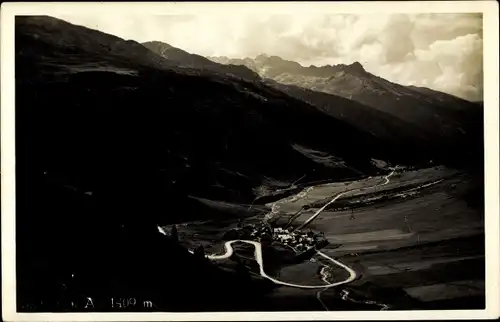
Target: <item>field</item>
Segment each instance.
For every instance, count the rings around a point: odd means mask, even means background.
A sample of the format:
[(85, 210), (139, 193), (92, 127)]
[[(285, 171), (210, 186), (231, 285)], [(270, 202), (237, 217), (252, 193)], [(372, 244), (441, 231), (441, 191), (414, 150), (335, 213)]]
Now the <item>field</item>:
[[(270, 210), (274, 208), (275, 223), (281, 225), (305, 205), (312, 205), (310, 209), (305, 209), (292, 223), (296, 227), (312, 216), (315, 211), (337, 194), (347, 190), (358, 189), (347, 193), (325, 209), (306, 229), (323, 232), (332, 246), (321, 250), (325, 254), (351, 267), (357, 274), (356, 281), (321, 291), (321, 301), (331, 310), (347, 308), (351, 305), (358, 304), (364, 309), (378, 310), (382, 307), (393, 309), (476, 309), (484, 307), (484, 281), (485, 277), (484, 256), (484, 216), (475, 180), (467, 175), (450, 169), (440, 167), (394, 173), (387, 184), (381, 185), (384, 180), (382, 176), (344, 183), (337, 183), (318, 185), (294, 196), (266, 205)], [(341, 281), (347, 277), (346, 271), (316, 256), (312, 260), (282, 268), (278, 275), (281, 281), (307, 285), (324, 285), (319, 272), (322, 266), (329, 267), (332, 279)], [(222, 223), (189, 223), (179, 227), (182, 244), (199, 243), (204, 245), (207, 253), (223, 253), (221, 240), (224, 232), (236, 225), (235, 220)], [(278, 307), (288, 300), (303, 303), (299, 307), (313, 303), (319, 292), (281, 286), (268, 295)], [(262, 214), (244, 220), (250, 222), (262, 219)], [(321, 306), (310, 304), (310, 310), (322, 310)], [(343, 210), (338, 210), (338, 204), (342, 205)]]

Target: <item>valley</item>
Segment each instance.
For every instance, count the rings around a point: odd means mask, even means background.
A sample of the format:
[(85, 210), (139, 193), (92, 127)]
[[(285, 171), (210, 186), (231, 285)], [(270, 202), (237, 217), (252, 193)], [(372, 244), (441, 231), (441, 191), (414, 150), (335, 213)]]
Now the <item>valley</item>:
[[(255, 273), (269, 279), (282, 287), (265, 296), (284, 301), (286, 297), (316, 296), (306, 290), (313, 287), (322, 288), (316, 295), (323, 306), (328, 310), (343, 309), (342, 300), (369, 310), (386, 309), (424, 309), (429, 308), (458, 309), (467, 298), (477, 309), (485, 304), (480, 300), (484, 293), (484, 265), (479, 265), (484, 259), (483, 218), (476, 210), (459, 199), (460, 194), (470, 192), (470, 181), (464, 174), (445, 168), (431, 168), (405, 172), (394, 170), (393, 176), (367, 178), (340, 185), (333, 183), (309, 187), (300, 197), (296, 195), (267, 205), (269, 211), (277, 204), (281, 205), (272, 217), (259, 215), (239, 221), (227, 222), (223, 225), (208, 222), (198, 223), (182, 223), (178, 225), (180, 244), (191, 249), (201, 244), (209, 259), (224, 267), (230, 268), (232, 264), (225, 263), (233, 256), (238, 256), (238, 252), (230, 247), (230, 242), (252, 243), (256, 250), (255, 259), (258, 264)], [(297, 263), (291, 262), (279, 268), (270, 269), (279, 279), (270, 276), (265, 273), (260, 247), (274, 254), (283, 242), (260, 245), (260, 239), (224, 242), (227, 229), (235, 229), (239, 226), (264, 221), (273, 227), (290, 226), (287, 218), (308, 207), (301, 216), (296, 216), (291, 226), (299, 229), (305, 222), (310, 222), (308, 229), (324, 234), (328, 244), (311, 257)], [(344, 199), (355, 199), (361, 206), (337, 210), (331, 200)], [(368, 198), (375, 191), (395, 198), (390, 201), (379, 200), (366, 204), (363, 199)], [(320, 200), (328, 199), (332, 199), (320, 208), (311, 205)], [(162, 228), (167, 232), (172, 228), (167, 226)], [(283, 228), (273, 228), (280, 233)], [(281, 261), (273, 259), (272, 263)]]
[(159, 41), (140, 43), (47, 16), (17, 16), (15, 29), (16, 193), (16, 307), (23, 312), (86, 312), (88, 297), (99, 303), (92, 312), (112, 312), (105, 299), (135, 297), (152, 304), (145, 311), (175, 312), (308, 311), (484, 308), (484, 189), (482, 105), (431, 90), (395, 84), (367, 72), (360, 63), (313, 68), (265, 55), (239, 63), (218, 62)]

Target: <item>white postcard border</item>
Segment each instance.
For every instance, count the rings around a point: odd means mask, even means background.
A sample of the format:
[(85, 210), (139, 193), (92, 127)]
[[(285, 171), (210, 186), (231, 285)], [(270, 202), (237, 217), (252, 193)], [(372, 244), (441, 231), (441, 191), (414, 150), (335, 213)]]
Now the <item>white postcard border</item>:
[[(499, 263), (500, 246), (499, 237), (499, 116), (498, 1), (393, 1), (373, 2), (228, 2), (133, 2), (113, 3), (95, 2), (91, 3), (37, 2), (2, 3), (1, 12), (1, 135), (2, 233), (2, 310), (4, 321), (154, 321), (177, 320), (181, 321), (210, 320), (246, 321), (253, 320), (350, 320), (471, 319), (498, 318), (500, 302)], [(310, 12), (355, 13), (456, 13), (483, 12), (483, 21), (485, 148), (485, 184), (486, 286), (486, 310), (416, 311), (396, 311), (362, 312), (357, 311), (321, 312), (183, 313), (16, 313), (15, 290), (15, 204), (14, 79), (14, 15), (88, 14), (108, 12), (112, 14), (191, 14), (217, 12), (231, 12), (237, 11), (252, 13), (263, 11), (284, 14), (304, 14)]]

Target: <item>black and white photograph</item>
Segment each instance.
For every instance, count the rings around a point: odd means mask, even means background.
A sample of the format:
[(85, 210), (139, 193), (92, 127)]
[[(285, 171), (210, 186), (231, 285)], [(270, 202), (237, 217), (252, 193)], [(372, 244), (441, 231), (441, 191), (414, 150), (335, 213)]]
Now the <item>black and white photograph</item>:
[(152, 3), (11, 3), (2, 5), (2, 251), (3, 309), (5, 321), (51, 320), (59, 314), (78, 313), (78, 320), (105, 320), (108, 313), (135, 313), (147, 320), (148, 314), (173, 313), (169, 319), (197, 319), (194, 314), (226, 313), (228, 319), (259, 319), (281, 311), (286, 318), (335, 319), (340, 312), (365, 313), (366, 319), (411, 311), (435, 314), (468, 312), (469, 316), (498, 317), (498, 243), (498, 5), (497, 1), (351, 3), (344, 2)]

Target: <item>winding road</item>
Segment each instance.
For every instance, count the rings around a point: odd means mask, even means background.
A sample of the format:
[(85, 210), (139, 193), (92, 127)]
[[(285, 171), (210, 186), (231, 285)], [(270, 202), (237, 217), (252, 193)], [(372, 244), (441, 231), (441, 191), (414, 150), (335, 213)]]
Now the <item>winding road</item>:
[[(315, 286), (297, 284), (289, 283), (278, 280), (266, 274), (264, 270), (263, 256), (262, 253), (262, 246), (260, 242), (253, 241), (249, 240), (232, 240), (228, 241), (224, 244), (226, 252), (221, 255), (207, 255), (207, 258), (211, 260), (221, 260), (230, 258), (234, 252), (232, 245), (234, 243), (244, 243), (253, 245), (255, 249), (254, 255), (255, 259), (259, 266), (260, 275), (263, 277), (268, 279), (277, 284), (292, 287), (306, 289), (323, 289), (348, 283), (352, 281), (357, 277), (356, 272), (346, 265), (338, 261), (319, 251), (317, 251), (317, 254), (329, 260), (348, 271), (350, 275), (346, 280), (340, 282), (332, 283), (325, 285), (313, 285)], [(162, 228), (158, 226), (158, 231), (166, 236), (166, 232)], [(190, 249), (189, 252), (194, 253)]]
[[(316, 296), (318, 300), (325, 309), (325, 310), (329, 311), (328, 307), (321, 299), (321, 294), (330, 287), (331, 287), (328, 281), (324, 272), (328, 266), (324, 265), (320, 272), (321, 276), (322, 274), (322, 279), (326, 284), (322, 290), (317, 292)], [(303, 224), (298, 228), (300, 229), (304, 227), (317, 217), (326, 207), (335, 201), (341, 196), (347, 193), (352, 191), (359, 190), (360, 189), (352, 189), (339, 194), (324, 206), (321, 208), (311, 217)], [(393, 171), (383, 178), (383, 182), (376, 185), (372, 186), (372, 188), (378, 186), (384, 186), (390, 182), (389, 178), (394, 174), (398, 166), (394, 167), (396, 168), (392, 168)], [(324, 256), (324, 254), (318, 251), (317, 254)], [(350, 267), (349, 270), (353, 270)], [(386, 307), (382, 308), (386, 310)], [(354, 274), (356, 277), (355, 271)]]
[[(317, 251), (317, 255), (321, 256), (338, 266), (343, 268), (349, 273), (349, 277), (342, 281), (331, 283), (328, 282), (324, 273), (324, 269), (329, 266), (324, 266), (321, 271), (322, 273), (322, 280), (327, 284), (319, 285), (305, 285), (290, 283), (278, 280), (266, 274), (264, 267), (262, 251), (262, 246), (260, 242), (248, 240), (231, 240), (224, 243), (225, 253), (220, 255), (212, 254), (207, 256), (208, 259), (213, 260), (221, 260), (230, 258), (234, 251), (232, 244), (237, 243), (243, 243), (253, 245), (255, 250), (254, 255), (256, 262), (258, 263), (261, 276), (270, 280), (276, 284), (303, 289), (323, 289), (317, 293), (317, 297), (326, 310), (329, 310), (321, 300), (320, 296), (322, 292), (329, 288), (349, 283), (355, 280), (357, 276), (356, 272), (348, 266), (339, 261), (338, 261), (319, 251)], [(318, 210), (305, 222), (296, 229), (301, 229), (317, 218), (321, 212), (325, 210), (328, 206), (347, 193), (362, 189), (360, 188), (356, 188), (339, 193), (330, 201)], [(395, 168), (391, 168), (392, 172), (383, 178), (383, 182), (373, 186), (371, 188), (378, 186), (383, 186), (389, 183), (389, 178), (395, 173), (397, 166)], [(303, 197), (313, 188), (311, 187), (303, 191), (307, 193), (299, 193), (300, 197)], [(162, 234), (166, 234), (164, 230), (160, 227), (157, 227)], [(192, 253), (194, 251), (188, 250)]]
[(337, 265), (345, 269), (349, 272), (350, 276), (346, 280), (339, 282), (329, 284), (325, 285), (305, 285), (289, 283), (278, 280), (270, 276), (265, 273), (262, 252), (262, 247), (260, 242), (253, 241), (247, 240), (230, 240), (232, 241), (227, 241), (224, 245), (227, 253), (220, 255), (207, 255), (208, 258), (212, 260), (217, 260), (228, 259), (234, 252), (232, 245), (234, 243), (244, 243), (253, 245), (255, 249), (254, 255), (255, 259), (259, 266), (260, 274), (263, 277), (268, 279), (277, 284), (291, 287), (307, 289), (320, 289), (332, 287), (351, 282), (357, 277), (356, 272), (349, 267), (342, 263), (319, 251), (318, 250), (317, 254), (331, 261)]

